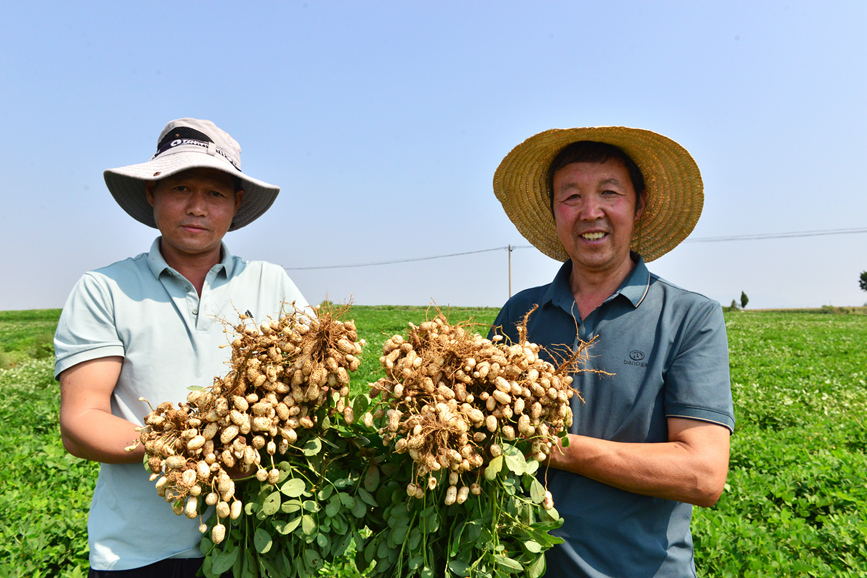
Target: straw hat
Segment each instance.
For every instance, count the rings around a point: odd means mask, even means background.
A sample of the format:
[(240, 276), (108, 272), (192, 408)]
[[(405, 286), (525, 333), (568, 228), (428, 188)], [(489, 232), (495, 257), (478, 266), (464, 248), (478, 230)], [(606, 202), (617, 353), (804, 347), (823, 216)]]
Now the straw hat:
[(218, 128), (212, 121), (187, 118), (170, 121), (159, 135), (156, 153), (147, 162), (104, 171), (106, 185), (120, 206), (132, 217), (150, 227), (157, 228), (153, 215), (153, 209), (146, 199), (146, 184), (191, 168), (209, 168), (219, 170), (239, 179), (245, 194), (228, 230), (235, 230), (245, 226), (263, 214), (272, 204), (280, 191), (278, 187), (250, 177), (241, 172), (240, 146), (229, 134)]
[(493, 186), (495, 194), (520, 233), (543, 253), (559, 261), (570, 259), (558, 237), (548, 195), (547, 173), (551, 162), (564, 147), (574, 142), (587, 141), (603, 142), (619, 147), (636, 163), (645, 180), (649, 203), (634, 230), (631, 248), (649, 262), (670, 251), (688, 236), (694, 228), (702, 211), (704, 196), (700, 171), (695, 161), (683, 147), (665, 136), (646, 130), (622, 127), (589, 127), (568, 129), (551, 129), (531, 137), (514, 148), (503, 160), (495, 172)]

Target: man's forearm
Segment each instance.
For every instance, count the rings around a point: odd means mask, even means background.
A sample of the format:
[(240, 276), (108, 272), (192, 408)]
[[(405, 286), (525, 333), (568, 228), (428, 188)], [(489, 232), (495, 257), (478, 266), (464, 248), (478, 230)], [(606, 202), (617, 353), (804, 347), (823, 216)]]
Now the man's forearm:
[[(553, 449), (549, 466), (569, 471), (629, 492), (679, 501), (707, 507), (716, 503), (724, 487), (728, 467), (729, 431), (722, 426), (693, 422), (673, 436), (672, 441), (661, 443), (621, 443), (570, 434), (570, 447)], [(691, 420), (675, 420), (679, 422), (688, 422)]]
[(111, 397), (122, 367), (122, 357), (108, 357), (86, 361), (64, 371), (59, 375), (61, 391), (60, 426), (64, 447), (72, 454), (85, 459), (107, 463), (133, 463), (141, 461), (144, 454), (143, 448), (139, 447), (135, 452), (126, 452), (125, 448), (139, 438), (139, 433), (135, 431), (136, 425), (111, 413)]
[(104, 463), (137, 463), (143, 460), (144, 448), (140, 445), (135, 451), (129, 452), (124, 450), (140, 437), (135, 424), (106, 412), (92, 408), (73, 417), (67, 416), (61, 418), (61, 431), (64, 447), (72, 454), (81, 458)]

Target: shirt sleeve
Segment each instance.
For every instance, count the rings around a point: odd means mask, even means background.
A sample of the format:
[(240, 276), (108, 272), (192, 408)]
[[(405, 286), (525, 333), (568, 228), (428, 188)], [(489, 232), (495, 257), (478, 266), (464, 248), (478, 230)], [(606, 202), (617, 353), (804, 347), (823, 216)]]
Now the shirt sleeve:
[(731, 392), (727, 338), (722, 308), (715, 302), (709, 300), (694, 309), (684, 321), (684, 329), (665, 378), (666, 383), (665, 404), (666, 417), (678, 417), (716, 423), (734, 431), (735, 424)]
[(113, 303), (110, 292), (103, 278), (93, 273), (87, 273), (77, 282), (67, 300), (60, 317), (54, 338), (55, 354), (55, 380), (66, 369), (85, 361), (110, 356), (124, 356), (125, 350), (115, 324)]

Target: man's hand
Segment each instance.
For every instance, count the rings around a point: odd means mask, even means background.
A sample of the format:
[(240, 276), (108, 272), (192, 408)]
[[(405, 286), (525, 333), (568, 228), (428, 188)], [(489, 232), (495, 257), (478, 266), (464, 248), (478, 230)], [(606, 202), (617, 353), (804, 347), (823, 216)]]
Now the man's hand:
[(89, 460), (107, 463), (135, 463), (143, 461), (144, 449), (140, 445), (134, 452), (126, 452), (125, 448), (139, 438), (139, 433), (135, 431), (136, 425), (111, 413), (111, 397), (122, 367), (122, 358), (114, 356), (82, 362), (62, 372), (59, 377), (61, 390), (60, 425), (63, 445), (72, 455)]
[(552, 467), (569, 471), (629, 492), (679, 501), (706, 507), (714, 505), (722, 493), (727, 476), (730, 444), (730, 432), (725, 426), (691, 419), (668, 418), (669, 441), (664, 443), (622, 443), (569, 434), (569, 448), (553, 448), (548, 464)]

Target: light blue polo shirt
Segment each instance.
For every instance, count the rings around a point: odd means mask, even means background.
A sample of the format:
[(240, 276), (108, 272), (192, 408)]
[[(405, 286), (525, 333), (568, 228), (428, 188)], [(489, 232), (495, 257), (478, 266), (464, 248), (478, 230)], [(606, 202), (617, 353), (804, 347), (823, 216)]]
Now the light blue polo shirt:
[[(574, 376), (574, 385), (585, 401), (573, 398), (574, 421), (570, 433), (621, 442), (668, 442), (667, 417), (684, 417), (718, 424), (734, 431), (734, 418), (730, 386), (727, 339), (721, 305), (701, 295), (681, 289), (650, 273), (639, 255), (632, 254), (637, 264), (618, 290), (584, 319), (580, 321), (570, 285), (571, 261), (566, 261), (551, 284), (522, 291), (507, 302), (495, 322), (513, 340), (518, 340), (516, 325), (534, 304), (540, 305), (528, 321), (528, 339), (555, 351), (558, 345), (572, 351), (580, 339), (586, 342), (598, 337), (583, 368), (604, 370), (613, 376), (581, 371)], [(567, 541), (547, 552), (548, 576), (627, 577), (695, 577), (690, 525), (692, 505), (630, 493), (565, 471), (552, 469), (547, 470), (548, 487), (565, 524), (555, 532)]]
[[(299, 309), (308, 305), (283, 268), (273, 264), (236, 258), (222, 245), (223, 260), (208, 272), (200, 298), (191, 283), (164, 262), (156, 239), (149, 252), (85, 274), (74, 287), (61, 314), (55, 337), (55, 376), (80, 362), (110, 356), (123, 356), (122, 370), (111, 400), (112, 413), (139, 425), (150, 410), (138, 397), (145, 397), (154, 406), (167, 400), (175, 404), (185, 400), (190, 385), (211, 386), (214, 377), (227, 374), (231, 349), (219, 347), (231, 341), (232, 333), (225, 334), (222, 319), (237, 325), (239, 313), (250, 312), (256, 321), (279, 317), (284, 306), (290, 312), (293, 301)], [(92, 501), (88, 525), (91, 567), (98, 570), (125, 570), (144, 566), (169, 557), (200, 557), (198, 521), (176, 516), (157, 492), (142, 464), (102, 464)]]

